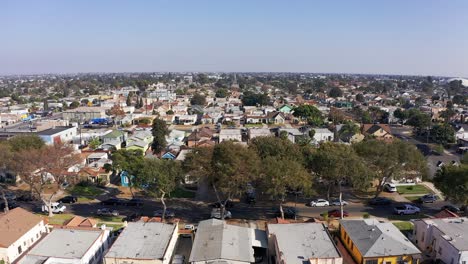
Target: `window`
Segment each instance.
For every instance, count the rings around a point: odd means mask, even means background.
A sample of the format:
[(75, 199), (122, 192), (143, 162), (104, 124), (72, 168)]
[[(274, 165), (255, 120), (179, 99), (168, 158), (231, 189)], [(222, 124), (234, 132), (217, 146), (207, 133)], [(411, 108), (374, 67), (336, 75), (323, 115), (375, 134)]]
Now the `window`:
[(440, 246), (438, 252), (440, 254), (442, 254), (442, 248)]
[(366, 259), (365, 264), (378, 264), (378, 260), (376, 259), (372, 259), (374, 260), (367, 260)]
[(18, 248), (18, 254), (21, 254), (22, 253), (22, 249), (20, 245)]

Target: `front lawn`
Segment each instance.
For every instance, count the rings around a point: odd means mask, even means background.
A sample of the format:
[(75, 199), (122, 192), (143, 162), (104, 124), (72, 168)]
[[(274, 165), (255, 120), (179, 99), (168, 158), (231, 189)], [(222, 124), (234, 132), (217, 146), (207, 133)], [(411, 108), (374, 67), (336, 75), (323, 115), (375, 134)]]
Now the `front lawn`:
[(170, 197), (173, 198), (194, 198), (196, 193), (195, 192), (186, 190), (181, 188), (177, 188), (172, 192), (170, 193)]
[(125, 216), (120, 215), (118, 216), (94, 216), (92, 217), (102, 222), (114, 222), (121, 223), (125, 217)]
[(425, 194), (432, 193), (426, 186), (422, 185), (410, 185), (406, 186), (397, 186), (397, 189), (398, 193), (403, 195), (406, 194)]
[(51, 217), (49, 217), (47, 216), (49, 224), (54, 225), (62, 225), (66, 222), (74, 217), (76, 215), (70, 214), (55, 214)]
[(102, 194), (103, 192), (103, 190), (93, 185), (86, 185), (86, 186), (77, 184), (79, 185), (77, 185), (73, 186), (69, 191), (72, 195), (79, 196), (98, 196)]
[(96, 226), (100, 228), (103, 224), (107, 226), (105, 227), (111, 227), (114, 229), (111, 231), (116, 231), (124, 227), (124, 225), (122, 224), (112, 224), (108, 223), (98, 222)]
[(391, 214), (393, 215), (389, 215), (388, 218), (389, 220), (402, 221), (408, 221), (412, 219), (419, 219), (427, 217), (423, 214), (419, 214), (405, 215), (401, 215)]
[(393, 223), (400, 231), (405, 232), (412, 232), (413, 228), (413, 224), (411, 222), (407, 221), (401, 221), (399, 222), (395, 222)]

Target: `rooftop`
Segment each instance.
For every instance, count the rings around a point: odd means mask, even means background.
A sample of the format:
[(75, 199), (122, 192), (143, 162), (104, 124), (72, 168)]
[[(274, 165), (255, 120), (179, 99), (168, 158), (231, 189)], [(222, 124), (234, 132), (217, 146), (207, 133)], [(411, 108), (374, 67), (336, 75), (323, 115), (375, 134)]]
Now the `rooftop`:
[(130, 222), (117, 239), (106, 255), (106, 257), (111, 258), (146, 259), (162, 259), (177, 225), (167, 224), (155, 222)]
[(35, 263), (31, 260), (36, 258), (37, 256), (42, 257), (67, 258), (68, 259), (81, 259), (95, 242), (102, 236), (105, 231), (96, 229), (97, 230), (69, 229), (55, 229), (29, 251), (21, 263)]
[(468, 217), (460, 217), (456, 218), (452, 218), (430, 219), (421, 220), (430, 225), (434, 226), (447, 236), (443, 237), (452, 244), (456, 248), (461, 251), (468, 251)]
[(348, 235), (364, 257), (375, 257), (388, 256), (403, 255), (420, 254), (420, 251), (390, 222), (380, 222), (375, 219), (366, 219), (364, 220), (341, 220), (340, 223), (341, 227), (345, 229)]
[(57, 127), (47, 129), (36, 133), (38, 134), (36, 135), (42, 136), (40, 135), (47, 136), (54, 135), (61, 132), (71, 129), (76, 129), (76, 127), (66, 126), (55, 126)]
[(294, 263), (303, 264), (305, 259), (336, 258), (340, 258), (341, 256), (336, 248), (323, 224), (319, 223), (299, 223), (295, 224), (268, 224), (268, 230), (269, 234), (273, 234), (276, 238), (279, 250), (283, 253), (283, 258), (285, 263), (290, 264)]
[(222, 135), (241, 135), (241, 130), (239, 129), (221, 129), (219, 134)]
[(0, 247), (8, 247), (22, 236), (31, 229), (42, 221), (42, 218), (23, 209), (19, 207), (13, 209), (6, 213), (0, 213)]

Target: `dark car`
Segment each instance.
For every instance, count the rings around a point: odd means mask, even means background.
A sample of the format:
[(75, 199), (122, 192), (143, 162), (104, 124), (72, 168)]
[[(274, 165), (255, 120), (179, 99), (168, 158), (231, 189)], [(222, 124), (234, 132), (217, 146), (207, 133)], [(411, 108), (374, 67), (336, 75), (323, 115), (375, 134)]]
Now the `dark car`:
[(225, 203), (225, 208), (232, 208), (234, 206), (234, 202), (231, 200), (227, 200), (227, 202), (224, 200), (220, 202), (217, 202), (213, 203), (209, 206), (216, 208), (220, 208), (222, 206), (220, 205)]
[(249, 204), (255, 204), (256, 202), (256, 197), (254, 196), (249, 195), (247, 196), (246, 197), (246, 203)]
[(372, 205), (390, 205), (392, 202), (393, 201), (389, 199), (384, 197), (377, 197), (375, 198), (374, 198), (370, 200), (369, 199), (369, 204)]
[[(283, 207), (284, 218), (295, 219), (297, 215), (297, 210), (293, 207)], [(281, 217), (281, 213), (279, 209), (279, 207), (276, 212), (276, 216), (279, 217)]]
[(449, 211), (457, 214), (460, 213), (460, 208), (457, 207), (452, 205), (446, 205), (442, 207), (441, 210), (447, 210)]
[(23, 194), (19, 196), (18, 196), (16, 200), (18, 201), (22, 201), (27, 202), (36, 200), (36, 198), (29, 193), (25, 193)]
[[(165, 218), (173, 218), (175, 217), (175, 213), (173, 211), (166, 209), (165, 214)], [(164, 210), (156, 210), (153, 214), (154, 217), (162, 217), (163, 211)]]
[(130, 200), (126, 203), (126, 205), (133, 206), (143, 206), (144, 202), (142, 199), (136, 198), (134, 198)]
[(104, 205), (126, 205), (128, 201), (124, 199), (115, 198), (112, 198), (105, 200), (101, 202)]
[(141, 216), (141, 213), (135, 212), (133, 213), (132, 213), (124, 218), (124, 221), (131, 222), (139, 220)]
[[(334, 217), (338, 218), (341, 217), (341, 214), (340, 210), (336, 209), (328, 211), (328, 217)], [(343, 211), (343, 217), (348, 217), (349, 215), (349, 213), (345, 211)]]
[[(15, 201), (11, 200), (8, 200), (8, 207), (10, 210), (18, 207), (18, 206)], [(3, 212), (5, 208), (5, 202), (2, 200), (0, 200), (0, 211)]]
[(59, 200), (58, 201), (58, 202), (65, 203), (75, 203), (79, 200), (78, 199), (76, 196), (66, 196), (64, 197)]

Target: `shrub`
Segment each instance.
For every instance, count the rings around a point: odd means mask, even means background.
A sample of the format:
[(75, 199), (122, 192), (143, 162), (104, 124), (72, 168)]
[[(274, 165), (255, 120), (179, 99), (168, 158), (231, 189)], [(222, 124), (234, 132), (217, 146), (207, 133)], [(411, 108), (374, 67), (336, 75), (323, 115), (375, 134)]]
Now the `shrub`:
[(363, 216), (364, 220), (365, 219), (371, 218), (370, 217), (369, 213), (364, 213)]

